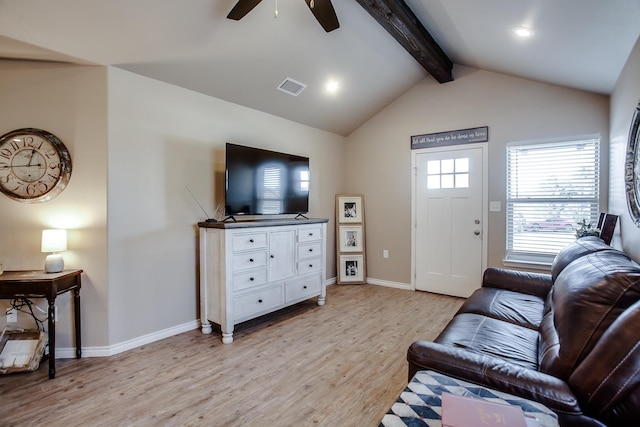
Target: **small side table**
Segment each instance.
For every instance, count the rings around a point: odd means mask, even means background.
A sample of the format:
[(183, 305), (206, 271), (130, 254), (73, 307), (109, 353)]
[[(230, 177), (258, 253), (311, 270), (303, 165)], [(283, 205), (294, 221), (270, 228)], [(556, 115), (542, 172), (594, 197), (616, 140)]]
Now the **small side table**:
[(81, 358), (81, 336), (80, 303), (81, 274), (84, 270), (67, 270), (57, 273), (47, 273), (41, 270), (31, 270), (27, 271), (5, 271), (0, 277), (0, 299), (27, 298), (46, 298), (48, 302), (48, 331), (49, 353), (49, 378), (53, 379), (55, 375), (55, 302), (57, 295), (73, 290), (75, 330), (75, 336), (76, 358)]

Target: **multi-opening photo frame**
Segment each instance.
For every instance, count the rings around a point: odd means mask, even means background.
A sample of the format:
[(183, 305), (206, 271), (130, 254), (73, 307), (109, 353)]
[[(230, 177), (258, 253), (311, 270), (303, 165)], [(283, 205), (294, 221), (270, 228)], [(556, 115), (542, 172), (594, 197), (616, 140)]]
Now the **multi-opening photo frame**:
[(340, 194), (336, 196), (336, 235), (337, 275), (336, 279), (337, 283), (362, 284), (366, 283), (366, 254), (365, 235), (364, 212), (364, 199), (363, 195), (356, 195)]

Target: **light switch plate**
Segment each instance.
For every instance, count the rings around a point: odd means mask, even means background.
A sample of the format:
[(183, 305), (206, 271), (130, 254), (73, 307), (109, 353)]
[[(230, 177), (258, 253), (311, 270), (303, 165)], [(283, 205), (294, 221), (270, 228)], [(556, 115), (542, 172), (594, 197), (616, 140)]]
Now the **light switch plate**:
[(500, 212), (501, 210), (501, 202), (499, 201), (490, 201), (489, 208), (490, 211), (493, 212)]

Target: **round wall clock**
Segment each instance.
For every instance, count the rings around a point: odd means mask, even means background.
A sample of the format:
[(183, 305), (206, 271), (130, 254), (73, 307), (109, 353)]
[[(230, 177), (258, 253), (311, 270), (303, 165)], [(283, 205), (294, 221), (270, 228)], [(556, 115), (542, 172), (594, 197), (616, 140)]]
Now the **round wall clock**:
[(43, 130), (32, 128), (25, 128), (12, 131), (0, 137), (0, 191), (12, 199), (25, 203), (44, 202), (50, 200), (62, 192), (68, 183), (71, 175), (72, 167), (70, 153), (64, 144), (55, 135)]

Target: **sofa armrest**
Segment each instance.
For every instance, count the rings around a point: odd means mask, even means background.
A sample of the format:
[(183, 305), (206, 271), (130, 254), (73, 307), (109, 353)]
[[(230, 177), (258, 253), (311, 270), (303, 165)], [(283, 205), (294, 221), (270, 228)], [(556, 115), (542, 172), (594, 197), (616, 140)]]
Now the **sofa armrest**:
[(576, 398), (567, 383), (555, 377), (510, 363), (498, 358), (480, 354), (463, 349), (426, 341), (416, 341), (408, 348), (407, 359), (409, 363), (409, 380), (420, 370), (433, 370), (445, 375), (491, 388), (510, 394), (538, 402), (546, 406), (555, 412), (581, 416), (582, 412)]
[(551, 275), (549, 274), (527, 272), (497, 268), (487, 268), (483, 275), (482, 286), (502, 289), (529, 294), (545, 298), (551, 289), (552, 285)]

